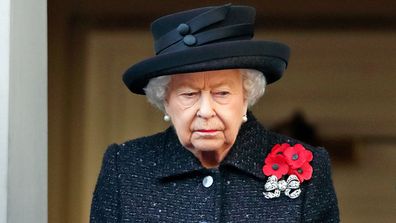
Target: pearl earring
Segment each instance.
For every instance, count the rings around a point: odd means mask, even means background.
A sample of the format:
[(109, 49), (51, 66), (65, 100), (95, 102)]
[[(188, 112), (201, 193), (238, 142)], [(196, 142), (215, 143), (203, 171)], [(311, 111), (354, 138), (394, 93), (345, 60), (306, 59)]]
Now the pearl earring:
[(242, 120), (243, 122), (247, 122), (248, 118), (247, 119), (247, 115), (243, 115)]
[(170, 116), (166, 114), (165, 114), (163, 118), (163, 119), (165, 122), (169, 122), (170, 120)]

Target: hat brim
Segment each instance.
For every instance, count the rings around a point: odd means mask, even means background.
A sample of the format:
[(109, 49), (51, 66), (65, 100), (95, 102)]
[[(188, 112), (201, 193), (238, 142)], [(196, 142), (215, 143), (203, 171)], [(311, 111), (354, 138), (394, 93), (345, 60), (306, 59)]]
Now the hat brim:
[(261, 71), (266, 78), (268, 84), (272, 83), (280, 79), (287, 66), (290, 50), (288, 46), (279, 42), (265, 41), (239, 40), (241, 41), (234, 41), (215, 43), (197, 47), (192, 47), (186, 50), (157, 55), (157, 56), (144, 60), (130, 67), (123, 75), (123, 81), (131, 92), (138, 94), (145, 94), (143, 89), (148, 83), (150, 79), (155, 77), (175, 74), (197, 72), (201, 71), (239, 68), (254, 69)]

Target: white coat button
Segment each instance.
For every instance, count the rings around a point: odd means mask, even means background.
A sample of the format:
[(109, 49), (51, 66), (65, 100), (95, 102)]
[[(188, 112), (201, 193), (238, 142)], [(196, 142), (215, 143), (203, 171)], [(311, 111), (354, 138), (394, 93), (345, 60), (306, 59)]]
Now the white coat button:
[(202, 182), (203, 186), (207, 188), (211, 186), (213, 183), (213, 177), (211, 176), (208, 176), (204, 177), (204, 178)]

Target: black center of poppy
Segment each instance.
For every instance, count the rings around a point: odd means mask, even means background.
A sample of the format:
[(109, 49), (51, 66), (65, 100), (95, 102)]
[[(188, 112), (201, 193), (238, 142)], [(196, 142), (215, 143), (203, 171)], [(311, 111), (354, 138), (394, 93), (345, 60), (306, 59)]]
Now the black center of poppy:
[(293, 154), (292, 159), (293, 160), (297, 160), (299, 158), (298, 154)]
[(303, 172), (304, 171), (300, 168), (298, 168), (297, 171), (299, 174), (302, 174)]
[(273, 170), (278, 170), (279, 169), (279, 165), (277, 164), (273, 164), (272, 167)]

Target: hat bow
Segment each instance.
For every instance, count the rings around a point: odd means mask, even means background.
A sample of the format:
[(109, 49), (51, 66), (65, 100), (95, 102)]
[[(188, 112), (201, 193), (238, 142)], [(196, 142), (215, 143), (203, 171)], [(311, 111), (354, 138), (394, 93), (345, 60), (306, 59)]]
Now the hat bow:
[(254, 24), (248, 23), (234, 24), (216, 28), (201, 32), (203, 29), (222, 21), (225, 19), (230, 8), (231, 4), (227, 4), (212, 9), (196, 16), (190, 20), (184, 23), (181, 23), (174, 29), (165, 34), (154, 43), (156, 55), (183, 50), (189, 47), (200, 46), (210, 42), (213, 42), (219, 40), (243, 36), (247, 36), (249, 39), (253, 37), (254, 31)]

